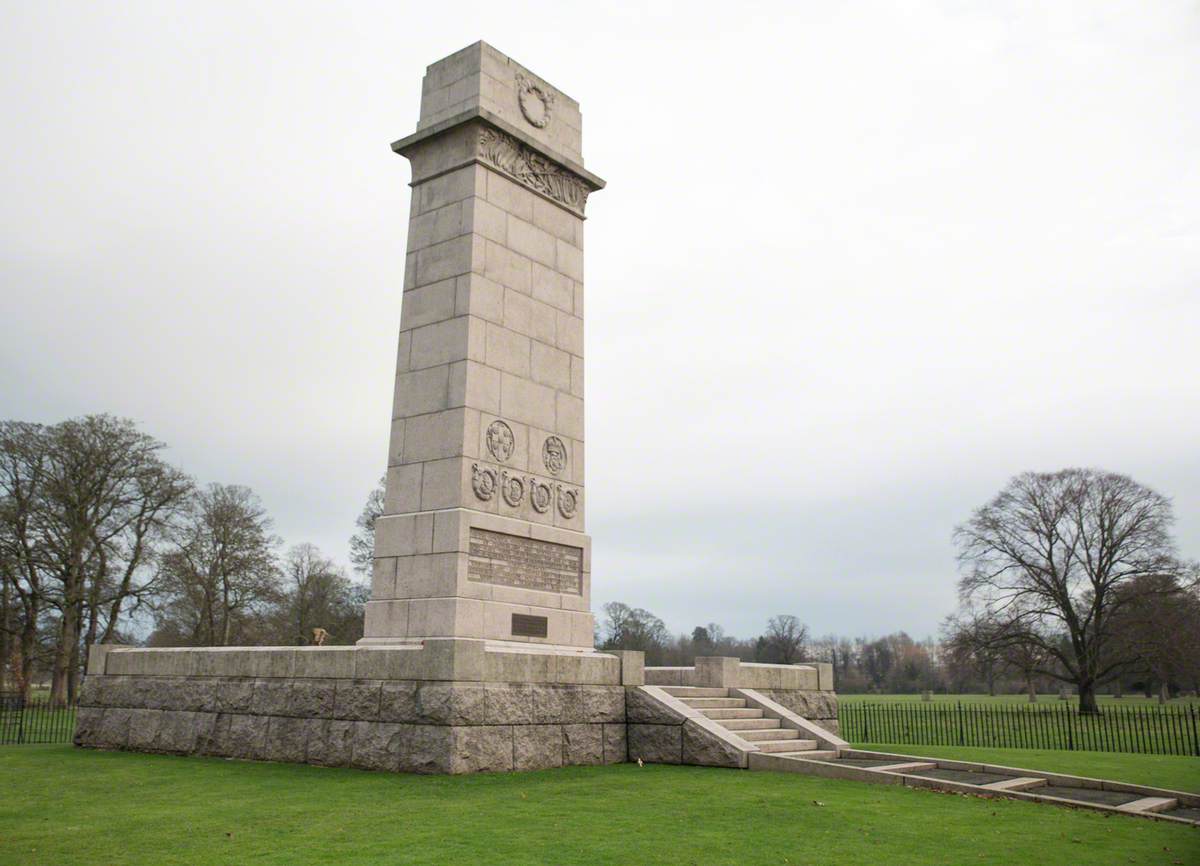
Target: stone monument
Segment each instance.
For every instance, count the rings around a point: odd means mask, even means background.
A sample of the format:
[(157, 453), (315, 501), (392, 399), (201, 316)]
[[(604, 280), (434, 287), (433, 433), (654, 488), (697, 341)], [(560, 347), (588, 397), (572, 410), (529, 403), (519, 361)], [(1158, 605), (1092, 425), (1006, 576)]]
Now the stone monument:
[(584, 532), (584, 449), (583, 234), (586, 199), (605, 183), (582, 167), (579, 103), (481, 41), (431, 66), (424, 77), (418, 130), (392, 147), (412, 163), (412, 194), (384, 513), (377, 521), (372, 595), (366, 611), (364, 645), (420, 642), (429, 638), (472, 638), (527, 648), (591, 651), (594, 627), (590, 609), (590, 540)]
[(829, 665), (741, 665), (736, 658), (697, 659), (695, 668), (645, 668), (640, 652), (595, 652), (590, 607), (590, 540), (584, 531), (583, 222), (587, 197), (604, 183), (582, 166), (579, 104), (481, 41), (427, 68), (417, 132), (392, 146), (412, 164), (412, 194), (384, 509), (376, 524), (374, 573), (363, 638), (357, 646), (177, 648), (91, 647), (74, 736), (79, 746), (301, 762), (396, 771), (454, 773), (644, 760), (746, 767), (751, 753), (838, 745)]

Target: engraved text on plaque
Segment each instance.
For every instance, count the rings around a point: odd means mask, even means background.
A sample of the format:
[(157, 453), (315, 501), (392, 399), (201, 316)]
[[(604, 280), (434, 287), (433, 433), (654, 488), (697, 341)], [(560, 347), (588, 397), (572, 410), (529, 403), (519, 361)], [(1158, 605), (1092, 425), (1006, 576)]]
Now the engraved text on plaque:
[(468, 576), (469, 580), (550, 592), (580, 594), (582, 590), (582, 549), (570, 546), (471, 527), (469, 545)]

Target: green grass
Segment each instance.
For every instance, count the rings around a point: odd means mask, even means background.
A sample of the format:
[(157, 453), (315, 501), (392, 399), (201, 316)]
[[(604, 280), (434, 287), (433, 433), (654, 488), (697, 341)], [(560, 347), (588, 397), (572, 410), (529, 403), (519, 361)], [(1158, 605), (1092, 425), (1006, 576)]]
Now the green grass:
[(1071, 752), (1058, 750), (1006, 749), (946, 746), (915, 746), (907, 744), (864, 744), (855, 744), (857, 748), (935, 758), (940, 757), (1121, 781), (1175, 790), (1200, 793), (1200, 758), (1189, 757), (1099, 752)]
[(0, 748), (0, 775), (7, 791), (0, 801), (0, 863), (9, 864), (307, 864), (589, 864), (930, 864), (1059, 862), (1075, 864), (1194, 863), (1200, 856), (1200, 832), (1188, 827), (1008, 800), (991, 800), (797, 775), (679, 767), (629, 765), (459, 777), (420, 777), (290, 765), (77, 750), (63, 745)]

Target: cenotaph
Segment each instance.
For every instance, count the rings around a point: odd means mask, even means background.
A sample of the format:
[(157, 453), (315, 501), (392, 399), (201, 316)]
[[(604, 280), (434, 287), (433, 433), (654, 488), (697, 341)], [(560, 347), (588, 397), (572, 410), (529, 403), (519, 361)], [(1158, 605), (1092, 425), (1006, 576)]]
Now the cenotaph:
[(363, 645), (421, 642), (429, 638), (473, 638), (517, 648), (575, 652), (592, 650), (594, 625), (590, 609), (590, 540), (584, 532), (584, 453), (583, 228), (587, 196), (605, 184), (582, 166), (579, 103), (484, 43), (478, 43), (429, 67), (425, 76), (417, 131), (392, 146), (412, 163), (412, 195), (384, 515), (376, 523), (375, 566)]
[[(587, 198), (604, 183), (582, 166), (580, 110), (577, 102), (482, 41), (427, 67), (416, 133), (392, 145), (412, 166), (412, 196), (383, 514), (376, 523), (374, 568), (363, 637), (357, 646), (175, 648), (92, 646), (77, 716), (75, 742), (85, 747), (259, 759), (422, 773), (454, 773), (622, 762), (626, 759), (746, 767), (752, 753), (839, 745), (829, 665), (745, 665), (733, 658), (700, 658), (691, 668), (644, 668), (641, 652), (596, 652), (590, 608), (590, 540), (584, 531), (583, 224)], [(741, 707), (724, 726), (708, 706), (714, 691)], [(745, 715), (762, 730), (752, 736)]]

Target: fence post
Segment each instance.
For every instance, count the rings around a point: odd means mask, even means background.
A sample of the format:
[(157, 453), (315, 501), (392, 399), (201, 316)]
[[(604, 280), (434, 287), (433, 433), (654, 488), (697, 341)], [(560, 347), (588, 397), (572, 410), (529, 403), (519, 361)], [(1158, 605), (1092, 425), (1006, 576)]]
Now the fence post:
[(959, 744), (961, 746), (965, 744), (964, 726), (963, 719), (963, 710), (961, 701), (957, 701), (958, 726)]
[(17, 745), (23, 744), (24, 725), (25, 707), (26, 703), (23, 694), (18, 701), (18, 706), (17, 710), (18, 716), (18, 726)]
[(1200, 737), (1197, 733), (1196, 707), (1192, 703), (1189, 707), (1189, 711), (1191, 723), (1194, 754), (1200, 758)]

